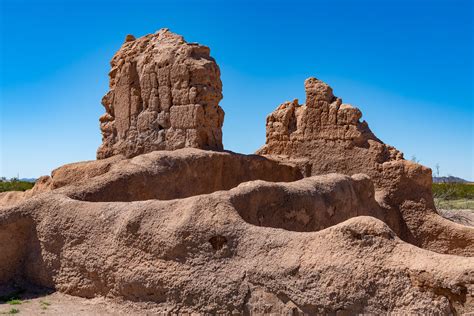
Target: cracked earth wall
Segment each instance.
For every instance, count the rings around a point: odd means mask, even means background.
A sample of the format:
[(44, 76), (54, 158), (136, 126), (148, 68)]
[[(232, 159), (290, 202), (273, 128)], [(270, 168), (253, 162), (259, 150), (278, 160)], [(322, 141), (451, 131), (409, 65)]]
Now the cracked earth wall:
[(198, 44), (185, 42), (182, 36), (169, 32), (166, 28), (155, 33), (136, 39), (132, 36), (127, 36), (126, 41), (112, 59), (111, 64), (109, 91), (101, 101), (107, 112), (99, 118), (103, 141), (97, 152), (97, 158), (101, 159), (120, 154), (130, 157), (156, 150), (172, 150), (187, 147), (210, 149), (223, 149), (221, 128), (223, 123), (224, 113), (218, 103), (222, 98), (222, 86), (219, 67), (211, 56), (209, 48)]

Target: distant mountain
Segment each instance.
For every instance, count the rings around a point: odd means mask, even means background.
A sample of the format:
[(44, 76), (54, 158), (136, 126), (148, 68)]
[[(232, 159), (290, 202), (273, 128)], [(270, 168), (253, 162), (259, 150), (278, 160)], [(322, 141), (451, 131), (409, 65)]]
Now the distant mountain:
[(450, 176), (445, 176), (441, 177), (433, 177), (433, 183), (468, 183), (470, 182), (466, 180), (458, 177)]
[(19, 180), (21, 181), (34, 183), (34, 181), (35, 183), (37, 179), (35, 178), (20, 178)]

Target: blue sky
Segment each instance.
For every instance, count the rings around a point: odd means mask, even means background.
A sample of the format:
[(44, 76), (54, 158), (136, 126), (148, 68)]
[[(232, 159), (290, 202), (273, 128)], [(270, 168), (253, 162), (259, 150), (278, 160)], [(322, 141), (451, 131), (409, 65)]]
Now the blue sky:
[(198, 42), (208, 46), (221, 68), (224, 98), (221, 104), (226, 113), (223, 130), (225, 149), (251, 154), (265, 142), (265, 117), (282, 102), (296, 98), (304, 102), (304, 80), (311, 75), (323, 80), (333, 87), (335, 95), (360, 108), (371, 128), (379, 138), (403, 151), (408, 159), (415, 155), (420, 162), (432, 168), (439, 162), (441, 175), (454, 175), (474, 180), (473, 90), (473, 1), (446, 0), (270, 1), (66, 1), (43, 1), (1, 0), (0, 84), (1, 126), (1, 176), (38, 177), (65, 163), (95, 159), (95, 152), (101, 141), (98, 118), (104, 111), (99, 101), (108, 88), (109, 61), (128, 33), (138, 37), (166, 27), (184, 36), (187, 41)]

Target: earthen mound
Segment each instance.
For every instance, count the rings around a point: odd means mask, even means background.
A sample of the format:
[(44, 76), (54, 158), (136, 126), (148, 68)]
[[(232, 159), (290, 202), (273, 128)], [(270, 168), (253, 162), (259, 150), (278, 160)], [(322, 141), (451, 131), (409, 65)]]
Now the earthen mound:
[[(357, 175), (351, 177), (333, 174), (308, 178), (289, 183), (257, 181), (247, 182), (231, 189), (171, 200), (150, 200), (130, 202), (89, 202), (69, 197), (70, 193), (88, 192), (88, 186), (68, 186), (35, 196), (16, 206), (0, 211), (0, 245), (3, 255), (0, 260), (0, 283), (23, 280), (85, 298), (100, 295), (136, 301), (155, 302), (162, 312), (252, 313), (308, 313), (355, 312), (446, 313), (467, 311), (473, 307), (472, 292), (474, 261), (470, 258), (437, 254), (405, 243), (383, 222), (372, 217), (357, 216), (363, 214), (378, 216), (371, 183), (367, 176)], [(99, 176), (90, 180), (92, 187), (101, 181)]]
[(474, 229), (445, 220), (436, 213), (431, 192), (431, 169), (405, 160), (399, 151), (378, 139), (361, 119), (361, 111), (336, 98), (327, 84), (313, 78), (306, 80), (307, 104), (299, 105), (297, 101), (282, 104), (267, 120), (267, 142), (257, 155), (242, 155), (222, 150), (221, 131), (223, 112), (217, 104), (222, 97), (219, 70), (206, 47), (185, 42), (182, 37), (165, 30), (137, 39), (130, 35), (112, 61), (110, 91), (102, 100), (107, 112), (101, 119), (103, 142), (98, 151), (98, 160), (65, 165), (42, 177), (31, 191), (0, 194), (0, 284), (35, 285), (86, 298), (102, 296), (152, 304), (155, 311), (165, 314), (280, 315), (357, 314), (458, 314), (474, 310)]
[(361, 121), (362, 113), (359, 109), (351, 105), (343, 103), (342, 99), (334, 96), (332, 88), (317, 78), (310, 78), (305, 81), (306, 103), (300, 105), (297, 100), (283, 103), (267, 117), (266, 134), (266, 143), (257, 153), (275, 160), (295, 164), (305, 176), (319, 175), (330, 173), (340, 173), (350, 175), (361, 173), (368, 175), (374, 184), (376, 198), (379, 204), (386, 212), (385, 221), (404, 240), (418, 246), (438, 252), (472, 256), (474, 252), (474, 232), (468, 227), (456, 224), (439, 216), (436, 211), (431, 190), (432, 182), (431, 169), (403, 158), (403, 154), (395, 148), (385, 144), (374, 135), (365, 121)]

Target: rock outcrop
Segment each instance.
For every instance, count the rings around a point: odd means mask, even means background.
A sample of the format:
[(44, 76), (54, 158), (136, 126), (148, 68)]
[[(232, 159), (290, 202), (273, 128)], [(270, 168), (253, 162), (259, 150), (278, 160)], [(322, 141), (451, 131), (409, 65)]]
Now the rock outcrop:
[(31, 191), (0, 194), (0, 284), (36, 285), (83, 297), (107, 296), (152, 305), (155, 313), (174, 314), (264, 315), (373, 314), (459, 314), (474, 310), (474, 229), (445, 220), (436, 213), (431, 192), (431, 169), (403, 159), (399, 151), (379, 140), (361, 120), (361, 111), (335, 98), (329, 86), (314, 78), (306, 80), (307, 104), (300, 105), (295, 101), (281, 105), (267, 120), (267, 142), (257, 155), (243, 155), (220, 150), (223, 113), (218, 104), (222, 96), (218, 68), (205, 47), (187, 43), (179, 36), (163, 30), (139, 39), (130, 36), (112, 61), (111, 90), (103, 100), (107, 113), (100, 118), (104, 141), (98, 152), (98, 160), (65, 165), (42, 177)]
[(104, 141), (97, 151), (97, 158), (101, 159), (119, 154), (130, 157), (156, 150), (172, 150), (187, 147), (206, 149), (222, 149), (222, 130), (224, 114), (218, 103), (222, 98), (222, 86), (219, 67), (211, 56), (209, 48), (198, 44), (185, 42), (183, 37), (164, 29), (137, 39), (130, 35), (111, 61), (110, 82), (110, 90), (101, 101), (107, 112), (100, 117), (100, 125)]

